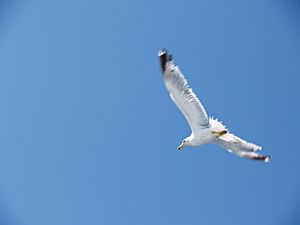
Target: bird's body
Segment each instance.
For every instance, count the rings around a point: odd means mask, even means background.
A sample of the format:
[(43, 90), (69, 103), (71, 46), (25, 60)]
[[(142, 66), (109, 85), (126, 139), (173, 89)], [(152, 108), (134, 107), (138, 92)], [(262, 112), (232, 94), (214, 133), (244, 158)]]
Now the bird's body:
[(222, 123), (216, 119), (208, 117), (206, 112), (200, 101), (189, 86), (184, 76), (176, 65), (174, 64), (172, 56), (168, 54), (166, 50), (161, 50), (159, 54), (161, 66), (165, 83), (171, 98), (184, 115), (192, 131), (191, 135), (183, 140), (182, 144), (177, 148), (178, 150), (187, 145), (193, 146), (197, 146), (209, 143), (215, 143), (225, 148), (230, 152), (233, 152), (239, 156), (251, 159), (263, 160), (266, 162), (270, 160), (270, 156), (258, 154), (256, 151), (261, 150), (261, 147), (251, 143), (249, 143), (230, 133), (228, 131)]

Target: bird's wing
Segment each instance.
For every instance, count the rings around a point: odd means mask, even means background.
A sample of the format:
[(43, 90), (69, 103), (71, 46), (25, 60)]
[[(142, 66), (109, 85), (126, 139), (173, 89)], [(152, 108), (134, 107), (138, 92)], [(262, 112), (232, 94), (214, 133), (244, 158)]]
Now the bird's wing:
[(270, 156), (257, 153), (257, 151), (259, 151), (263, 148), (260, 146), (258, 146), (254, 144), (246, 142), (246, 141), (238, 137), (231, 133), (227, 133), (227, 134), (221, 136), (217, 138), (216, 137), (215, 143), (221, 146), (226, 149), (230, 152), (232, 152), (240, 156), (240, 157), (244, 157), (249, 159), (262, 160), (266, 162), (270, 161)]
[(167, 88), (170, 93), (170, 97), (181, 111), (185, 117), (189, 124), (193, 133), (197, 133), (201, 129), (206, 128), (209, 126), (207, 113), (206, 112), (200, 101), (197, 97), (193, 91), (189, 86), (184, 76), (181, 72), (179, 68), (173, 62), (172, 56), (168, 54), (166, 50), (162, 50), (159, 54), (165, 84)]

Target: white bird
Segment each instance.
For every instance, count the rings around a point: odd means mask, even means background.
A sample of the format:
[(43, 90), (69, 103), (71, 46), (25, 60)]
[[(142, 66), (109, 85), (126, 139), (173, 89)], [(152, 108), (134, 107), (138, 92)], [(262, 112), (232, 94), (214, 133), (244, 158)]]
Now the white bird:
[(191, 129), (191, 135), (183, 140), (181, 144), (177, 147), (177, 151), (181, 149), (185, 146), (197, 146), (208, 143), (215, 143), (223, 147), (229, 151), (241, 157), (244, 157), (249, 159), (262, 160), (267, 163), (270, 159), (270, 156), (257, 153), (262, 147), (249, 143), (229, 132), (222, 123), (216, 119), (209, 117), (201, 103), (188, 84), (184, 76), (181, 72), (178, 66), (175, 65), (171, 54), (170, 56), (167, 51), (164, 49), (159, 52), (160, 63), (166, 87), (170, 93), (170, 96), (173, 101), (181, 111), (185, 117)]

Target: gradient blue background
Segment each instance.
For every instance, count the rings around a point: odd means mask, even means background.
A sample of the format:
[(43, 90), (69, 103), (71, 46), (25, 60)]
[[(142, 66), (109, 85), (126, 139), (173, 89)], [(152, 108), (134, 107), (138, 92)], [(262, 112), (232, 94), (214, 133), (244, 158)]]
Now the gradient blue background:
[[(202, 224), (215, 225), (273, 225), (300, 224), (300, 162), (299, 86), (300, 66), (300, 21), (298, 1), (246, 0), (173, 1), (169, 0), (137, 1), (58, 0), (48, 1), (2, 1), (0, 6), (0, 223), (7, 225), (194, 225)], [(179, 153), (175, 148), (190, 132), (186, 121), (170, 99), (163, 83), (157, 56), (158, 50), (164, 47), (169, 49), (210, 115), (221, 119), (230, 130), (249, 141), (262, 145), (264, 153), (272, 155), (272, 161), (268, 164), (239, 158), (214, 145), (208, 145), (197, 148), (188, 147)]]

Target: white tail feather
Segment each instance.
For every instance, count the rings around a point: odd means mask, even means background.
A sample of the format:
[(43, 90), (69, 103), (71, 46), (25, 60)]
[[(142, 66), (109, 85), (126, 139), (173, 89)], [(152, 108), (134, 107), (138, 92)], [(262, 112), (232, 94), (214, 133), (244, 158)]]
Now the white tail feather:
[(227, 131), (226, 127), (225, 126), (222, 122), (217, 119), (215, 119), (212, 117), (209, 118), (209, 123), (213, 130), (216, 131), (221, 131), (225, 130)]

